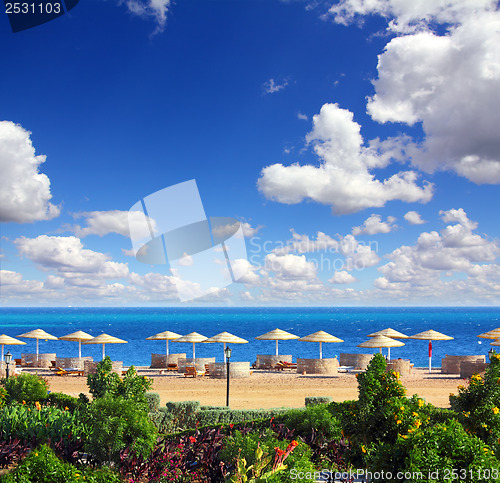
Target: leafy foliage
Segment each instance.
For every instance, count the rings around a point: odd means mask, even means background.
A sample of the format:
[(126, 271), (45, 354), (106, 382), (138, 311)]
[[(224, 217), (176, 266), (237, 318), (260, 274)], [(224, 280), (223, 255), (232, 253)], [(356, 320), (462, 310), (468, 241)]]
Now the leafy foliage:
[(450, 395), (450, 405), (459, 415), (461, 422), (468, 432), (478, 435), (486, 444), (494, 445), (498, 448), (498, 443), (500, 436), (500, 355), (494, 354), (486, 371), (483, 379), (480, 375), (475, 374), (470, 378), (468, 387), (459, 386), (459, 395)]
[(82, 403), (79, 399), (64, 393), (55, 392), (51, 392), (46, 399), (45, 404), (54, 407), (65, 410), (73, 411), (80, 407)]
[(117, 474), (108, 469), (94, 470), (87, 468), (81, 470), (69, 463), (61, 461), (51, 449), (47, 446), (41, 446), (33, 451), (9, 474), (1, 478), (2, 483), (77, 483), (83, 480), (92, 483), (119, 483), (122, 481)]
[(87, 375), (87, 384), (94, 399), (102, 398), (108, 395), (134, 400), (138, 403), (147, 405), (146, 393), (152, 386), (152, 380), (144, 376), (138, 376), (133, 365), (130, 367), (123, 379), (115, 372), (112, 371), (112, 362), (109, 356), (106, 356), (104, 360), (97, 365), (96, 373)]
[(328, 396), (308, 396), (310, 397), (305, 397), (305, 406), (321, 404), (327, 404), (332, 402), (332, 397)]
[(48, 394), (48, 384), (47, 380), (36, 375), (27, 373), (23, 373), (1, 380), (7, 392), (6, 403), (9, 404), (16, 402), (22, 403), (23, 401), (27, 403), (33, 403), (37, 401), (42, 401), (46, 399)]
[(86, 413), (86, 418), (91, 431), (85, 446), (95, 459), (100, 462), (119, 461), (119, 452), (127, 447), (135, 454), (146, 456), (152, 451), (157, 435), (157, 431), (144, 409), (134, 401), (108, 394), (108, 395), (97, 399), (90, 404)]

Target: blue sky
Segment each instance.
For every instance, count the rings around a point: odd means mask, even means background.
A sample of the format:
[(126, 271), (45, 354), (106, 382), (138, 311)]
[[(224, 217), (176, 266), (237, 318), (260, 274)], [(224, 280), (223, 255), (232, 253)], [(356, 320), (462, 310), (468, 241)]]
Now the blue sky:
[(207, 216), (231, 216), (243, 223), (248, 258), (237, 260), (240, 280), (183, 304), (230, 305), (498, 305), (500, 292), (498, 203), (500, 176), (500, 138), (498, 131), (500, 104), (500, 16), (497, 1), (457, 0), (450, 2), (342, 1), (146, 0), (85, 0), (61, 18), (13, 35), (6, 16), (0, 17), (2, 73), (0, 84), (0, 219), (1, 223), (0, 282), (2, 305), (180, 305), (176, 273), (135, 261), (128, 232), (128, 210), (140, 199), (169, 186), (195, 178)]

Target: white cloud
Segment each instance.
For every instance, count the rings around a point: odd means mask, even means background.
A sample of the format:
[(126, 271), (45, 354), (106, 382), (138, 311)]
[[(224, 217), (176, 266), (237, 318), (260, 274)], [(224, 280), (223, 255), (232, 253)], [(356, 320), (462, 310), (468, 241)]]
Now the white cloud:
[(299, 112), (297, 115), (297, 117), (299, 120), (303, 120), (308, 121), (308, 116)]
[(369, 207), (380, 207), (392, 200), (400, 200), (408, 202), (427, 202), (432, 198), (433, 188), (431, 184), (416, 185), (417, 175), (414, 171), (400, 172), (381, 182), (370, 173), (370, 169), (387, 166), (393, 156), (394, 146), (381, 143), (376, 140), (368, 147), (364, 147), (359, 124), (353, 121), (352, 113), (341, 108), (336, 104), (325, 104), (318, 115), (313, 118), (314, 129), (307, 135), (307, 142), (314, 145), (314, 150), (321, 160), (319, 166), (307, 165), (301, 166), (297, 165), (285, 166), (276, 164), (265, 167), (258, 182), (258, 189), (268, 198), (282, 203), (295, 204), (307, 199), (331, 206), (334, 213), (339, 214), (353, 213)]
[(129, 226), (132, 225), (132, 229), (136, 237), (148, 237), (150, 234), (147, 221), (149, 223), (154, 234), (158, 233), (157, 223), (154, 219), (146, 217), (142, 211), (128, 211), (113, 210), (109, 211), (96, 211), (73, 214), (74, 218), (85, 217), (86, 226), (82, 228), (79, 224), (70, 228), (74, 232), (76, 236), (81, 238), (92, 235), (104, 236), (111, 233), (116, 233), (126, 237), (130, 237), (130, 233)]
[(166, 24), (167, 14), (172, 2), (169, 0), (126, 0), (125, 2), (128, 9), (132, 14), (145, 18), (151, 18), (155, 20), (157, 24), (154, 34), (162, 32)]
[(212, 228), (214, 236), (225, 238), (230, 236), (234, 234), (237, 229), (241, 226), (243, 233), (244, 238), (250, 238), (256, 235), (263, 227), (263, 224), (256, 227), (252, 227), (251, 223), (245, 222), (234, 221), (236, 222), (224, 225), (219, 225)]
[(404, 219), (410, 224), (413, 225), (417, 225), (426, 223), (426, 221), (422, 219), (420, 214), (418, 212), (414, 211), (409, 211), (404, 215)]
[(413, 165), (428, 172), (443, 169), (451, 170), (476, 183), (500, 183), (500, 139), (498, 135), (498, 114), (500, 107), (500, 12), (488, 12), (471, 16), (447, 34), (440, 36), (427, 31), (392, 39), (379, 57), (378, 68), (378, 79), (374, 81), (375, 93), (368, 101), (368, 111), (374, 120), (381, 122), (401, 122), (410, 125), (421, 123), (426, 137), (420, 145), (409, 146), (408, 152), (411, 156)]
[(333, 277), (328, 280), (329, 283), (334, 284), (347, 284), (356, 282), (357, 280), (353, 275), (346, 271), (336, 271), (333, 276)]
[[(489, 240), (485, 237), (471, 232), (477, 227), (477, 223), (470, 221), (463, 209), (440, 212), (444, 221), (458, 224), (447, 226), (439, 232), (422, 232), (414, 246), (403, 246), (393, 251), (388, 257), (391, 261), (378, 269), (384, 276), (375, 281), (376, 288), (410, 296), (414, 291), (435, 295), (444, 289), (448, 294), (454, 286), (460, 293), (466, 292), (471, 282), (471, 277), (476, 278), (475, 285), (482, 276), (484, 283), (486, 276), (492, 277), (494, 271), (490, 268), (500, 253), (500, 249), (497, 243)], [(448, 282), (442, 282), (442, 276), (448, 277), (457, 274), (465, 274), (466, 279), (455, 280)], [(491, 285), (487, 291), (491, 292)]]
[(231, 266), (235, 280), (239, 283), (242, 283), (251, 285), (255, 285), (259, 282), (260, 278), (259, 274), (257, 272), (259, 268), (251, 264), (248, 260), (244, 259), (237, 259), (231, 262)]
[(291, 280), (298, 279), (307, 279), (316, 278), (316, 268), (313, 262), (307, 261), (304, 255), (299, 256), (291, 254), (279, 255), (273, 253), (266, 255), (265, 266), (266, 270), (274, 272), (279, 278)]
[(395, 225), (396, 218), (389, 216), (384, 223), (380, 215), (372, 214), (369, 218), (365, 220), (362, 226), (353, 227), (352, 232), (354, 236), (365, 234), (372, 235), (382, 233), (387, 233), (391, 232)]
[(278, 92), (288, 86), (288, 82), (285, 78), (281, 83), (277, 83), (272, 77), (269, 81), (265, 82), (263, 86), (264, 92), (266, 94), (270, 94)]
[(495, 10), (497, 4), (496, 0), (386, 0), (340, 0), (329, 9), (328, 15), (333, 17), (336, 23), (347, 25), (365, 16), (372, 15), (381, 15), (389, 20), (388, 29), (397, 32), (409, 32), (426, 28), (432, 23), (447, 24), (456, 24), (479, 12)]
[(185, 267), (193, 265), (194, 261), (192, 257), (186, 253), (182, 254), (184, 255), (176, 262), (181, 266), (185, 266)]
[(25, 223), (51, 219), (59, 215), (60, 209), (51, 203), (50, 180), (46, 175), (39, 172), (39, 167), (47, 158), (43, 155), (35, 155), (35, 151), (30, 138), (31, 133), (19, 125), (9, 121), (0, 121), (0, 170), (2, 174), (0, 178), (0, 222), (12, 222)]
[(59, 237), (42, 235), (32, 239), (23, 236), (14, 241), (21, 255), (31, 260), (43, 271), (52, 271), (64, 279), (67, 284), (89, 287), (98, 287), (103, 286), (104, 280), (124, 278), (128, 275), (128, 268), (127, 264), (110, 261), (110, 257), (104, 254), (83, 248), (81, 241), (75, 237)]

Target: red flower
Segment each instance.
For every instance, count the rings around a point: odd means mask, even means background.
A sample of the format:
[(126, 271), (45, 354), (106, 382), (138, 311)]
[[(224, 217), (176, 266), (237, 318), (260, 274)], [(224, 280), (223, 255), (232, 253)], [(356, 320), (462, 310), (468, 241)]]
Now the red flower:
[(196, 442), (196, 438), (192, 436), (190, 436), (189, 439), (191, 443), (195, 443)]
[(235, 424), (231, 423), (229, 425), (231, 429), (235, 426), (233, 425)]

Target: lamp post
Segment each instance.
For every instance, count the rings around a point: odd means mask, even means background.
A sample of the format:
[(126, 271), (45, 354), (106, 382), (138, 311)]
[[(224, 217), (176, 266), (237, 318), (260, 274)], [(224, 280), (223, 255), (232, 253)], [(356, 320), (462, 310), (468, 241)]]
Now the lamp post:
[(225, 353), (226, 358), (226, 362), (227, 368), (226, 366), (227, 374), (227, 393), (226, 404), (228, 408), (229, 406), (229, 396), (230, 376), (230, 359), (232, 350), (230, 347), (226, 347), (224, 351)]
[(9, 377), (9, 366), (12, 360), (12, 355), (9, 350), (6, 355), (5, 353), (6, 372), (6, 379), (10, 378)]
[(488, 352), (488, 359), (491, 361), (492, 356), (494, 352), (494, 350), (495, 349), (491, 348), (490, 349)]

